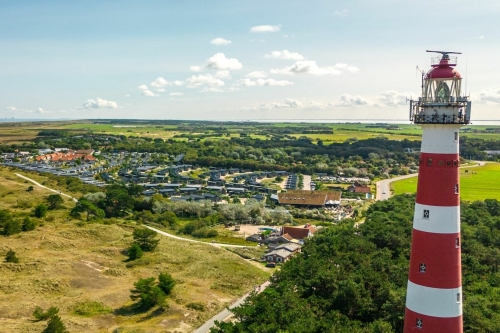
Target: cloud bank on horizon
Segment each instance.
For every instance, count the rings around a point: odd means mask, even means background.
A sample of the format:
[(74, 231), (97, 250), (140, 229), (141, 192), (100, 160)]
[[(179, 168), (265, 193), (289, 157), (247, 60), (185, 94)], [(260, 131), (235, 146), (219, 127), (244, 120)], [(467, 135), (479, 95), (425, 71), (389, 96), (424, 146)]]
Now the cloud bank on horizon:
[[(3, 117), (27, 117), (34, 113), (43, 118), (72, 117), (131, 118), (232, 120), (243, 119), (354, 119), (383, 119), (406, 120), (407, 99), (419, 96), (420, 82), (414, 68), (430, 68), (429, 56), (424, 49), (451, 49), (465, 52), (459, 58), (459, 69), (466, 78), (467, 93), (471, 98), (476, 119), (492, 119), (500, 102), (500, 86), (495, 80), (495, 69), (488, 65), (496, 62), (499, 37), (493, 32), (500, 9), (485, 0), (479, 0), (474, 8), (450, 7), (450, 19), (425, 10), (433, 3), (413, 4), (340, 2), (319, 1), (313, 5), (293, 4), (280, 0), (271, 3), (258, 0), (245, 7), (215, 1), (209, 4), (202, 4), (194, 11), (186, 4), (161, 3), (156, 9), (126, 4), (119, 10), (108, 4), (103, 5), (102, 13), (112, 19), (107, 22), (83, 14), (97, 1), (91, 0), (81, 4), (45, 4), (33, 2), (24, 7), (16, 3), (0, 5), (4, 13), (0, 22), (0, 60), (4, 65), (0, 72), (0, 88), (4, 91), (0, 106)], [(411, 10), (414, 14), (425, 13), (418, 25), (408, 24), (408, 20), (400, 20)], [(468, 17), (469, 31), (457, 31), (454, 17)], [(59, 18), (43, 16), (54, 11), (57, 6)], [(433, 26), (439, 21), (440, 32), (438, 37)], [(24, 20), (14, 20), (20, 13), (24, 15)], [(442, 5), (453, 4), (450, 0), (443, 0)], [(71, 17), (73, 23), (69, 26), (64, 23)], [(487, 52), (489, 61), (481, 59)], [(132, 25), (126, 17), (135, 18)], [(202, 14), (204, 21), (195, 21)]]

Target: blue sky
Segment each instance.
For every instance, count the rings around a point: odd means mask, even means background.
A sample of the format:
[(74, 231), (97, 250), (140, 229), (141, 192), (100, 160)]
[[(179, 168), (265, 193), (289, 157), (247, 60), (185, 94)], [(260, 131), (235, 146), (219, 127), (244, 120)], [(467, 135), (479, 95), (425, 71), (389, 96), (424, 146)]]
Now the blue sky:
[(494, 119), (500, 99), (500, 83), (497, 78), (500, 53), (500, 3), (493, 1), (397, 1), (393, 0), (349, 1), (255, 1), (248, 1), (9, 1), (0, 1), (0, 118), (122, 118), (231, 120), (272, 119), (407, 119), (406, 97), (418, 97), (420, 81), (416, 74), (415, 66), (428, 70), (431, 56), (424, 50), (433, 49), (464, 52), (458, 59), (458, 69), (467, 80), (467, 91), (473, 101), (473, 119)]

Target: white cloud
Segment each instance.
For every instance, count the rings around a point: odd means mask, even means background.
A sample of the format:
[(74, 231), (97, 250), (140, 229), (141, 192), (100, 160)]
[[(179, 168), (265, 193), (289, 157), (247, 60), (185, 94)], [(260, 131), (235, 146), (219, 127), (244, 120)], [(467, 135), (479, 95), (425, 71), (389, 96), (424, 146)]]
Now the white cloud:
[(280, 26), (272, 25), (261, 25), (259, 26), (255, 26), (250, 28), (251, 33), (252, 32), (261, 33), (272, 32), (276, 32), (280, 31)]
[(282, 50), (284, 51), (273, 51), (269, 54), (264, 55), (267, 58), (275, 59), (292, 60), (303, 60), (304, 58), (303, 56), (298, 53), (294, 52), (291, 52), (287, 50)]
[(156, 97), (160, 95), (156, 94), (153, 92), (149, 90), (143, 90), (142, 93), (143, 96), (152, 97)]
[(15, 111), (18, 109), (15, 107), (10, 106), (5, 108), (7, 109), (5, 110), (11, 111)]
[(214, 45), (228, 45), (232, 43), (230, 40), (227, 40), (223, 38), (217, 37), (219, 38), (212, 39), (210, 43)]
[(215, 75), (216, 78), (221, 79), (230, 79), (231, 77), (230, 72), (226, 70), (221, 70), (223, 71), (218, 71)]
[(189, 88), (193, 88), (198, 87), (203, 85), (214, 86), (224, 86), (224, 82), (221, 80), (216, 78), (209, 74), (200, 74), (198, 75), (194, 75), (186, 80), (188, 89)]
[(193, 65), (194, 66), (190, 66), (190, 71), (197, 72), (201, 71), (202, 69), (202, 67), (201, 66)]
[(341, 63), (336, 64), (332, 66), (327, 66), (319, 67), (315, 61), (304, 60), (302, 61), (298, 61), (294, 64), (288, 67), (280, 69), (275, 69), (271, 70), (271, 73), (276, 74), (287, 74), (289, 75), (306, 73), (314, 75), (339, 75), (346, 71), (353, 73), (355, 73), (360, 70), (353, 66)]
[(152, 97), (159, 96), (151, 91), (150, 92), (149, 88), (145, 85), (144, 84), (139, 86), (136, 88), (142, 92), (141, 94), (144, 96)]
[(214, 87), (205, 87), (200, 91), (203, 92), (224, 92), (224, 90), (220, 88)]
[(183, 96), (184, 94), (180, 92), (173, 92), (168, 95), (170, 96)]
[(161, 89), (157, 89), (157, 92), (165, 92), (165, 89), (163, 88), (159, 88)]
[(489, 88), (482, 90), (479, 94), (475, 94), (471, 96), (473, 101), (476, 102), (483, 103), (481, 104), (488, 103), (500, 103), (500, 89), (490, 89)]
[(372, 105), (372, 103), (360, 96), (355, 96), (348, 94), (343, 94), (340, 98), (340, 103), (334, 105), (343, 107), (360, 106), (365, 106)]
[(183, 81), (177, 80), (173, 82), (170, 84), (173, 86), (181, 86), (185, 83)]
[(88, 100), (79, 107), (77, 109), (81, 110), (84, 109), (113, 109), (118, 108), (117, 102), (105, 100), (100, 98), (95, 99), (97, 100), (90, 99)]
[(306, 107), (306, 108), (311, 109), (321, 109), (321, 110), (325, 109), (329, 109), (334, 107), (334, 103), (329, 102), (329, 103), (318, 102), (316, 101), (311, 101)]
[(343, 10), (337, 11), (334, 12), (334, 16), (347, 17), (349, 15), (349, 11), (344, 9)]
[(238, 70), (242, 68), (242, 64), (235, 58), (226, 58), (224, 54), (222, 53), (218, 53), (206, 60), (205, 65), (208, 69), (209, 68), (220, 70)]
[(155, 88), (162, 88), (169, 84), (167, 80), (162, 77), (158, 77), (155, 81), (151, 82), (150, 85)]
[(263, 71), (255, 71), (253, 72), (252, 72), (246, 75), (247, 77), (254, 78), (263, 78), (267, 77), (267, 74)]
[(477, 37), (479, 39), (484, 39), (484, 36), (482, 35)]
[(396, 91), (390, 90), (383, 92), (379, 97), (380, 101), (388, 106), (392, 106), (405, 105), (406, 103), (407, 98), (411, 97), (411, 93), (403, 92), (405, 93), (400, 93)]
[(260, 78), (256, 80), (252, 80), (248, 78), (244, 78), (246, 79), (243, 79), (238, 82), (240, 85), (247, 86), (284, 86), (293, 85), (293, 82), (286, 80), (265, 79)]

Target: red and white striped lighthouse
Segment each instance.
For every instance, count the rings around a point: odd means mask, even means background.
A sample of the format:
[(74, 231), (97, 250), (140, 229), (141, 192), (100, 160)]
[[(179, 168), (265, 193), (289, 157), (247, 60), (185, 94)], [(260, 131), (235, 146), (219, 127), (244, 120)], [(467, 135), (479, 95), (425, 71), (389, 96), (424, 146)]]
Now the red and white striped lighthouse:
[(410, 101), (410, 120), (416, 124), (421, 125), (423, 130), (418, 182), (413, 224), (412, 242), (404, 324), (404, 332), (455, 333), (463, 333), (462, 314), (461, 245), (460, 234), (459, 134), (459, 128), (469, 123), (471, 104), (461, 92), (462, 77), (454, 68), (456, 64), (456, 57), (450, 58), (449, 54), (458, 54), (455, 52), (427, 51), (441, 53), (440, 57), (432, 59), (431, 68), (423, 78), (422, 87), (422, 96), (417, 100)]

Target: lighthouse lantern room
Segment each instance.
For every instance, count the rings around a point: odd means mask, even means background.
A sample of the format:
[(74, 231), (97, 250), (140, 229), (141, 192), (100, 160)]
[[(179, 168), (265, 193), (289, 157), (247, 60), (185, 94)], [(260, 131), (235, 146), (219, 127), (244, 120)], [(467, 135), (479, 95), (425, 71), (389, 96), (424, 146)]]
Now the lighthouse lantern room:
[(451, 333), (462, 333), (462, 290), (461, 267), (460, 212), (459, 156), (459, 127), (470, 123), (471, 104), (467, 97), (462, 94), (462, 77), (456, 69), (456, 58), (450, 58), (449, 54), (460, 54), (455, 52), (427, 51), (440, 53), (441, 57), (432, 60), (431, 68), (422, 79), (422, 96), (415, 100), (410, 101), (410, 119), (413, 123), (421, 125), (423, 131), (421, 153), (419, 160), (419, 173), (413, 222), (412, 241), (405, 313), (404, 332)]

